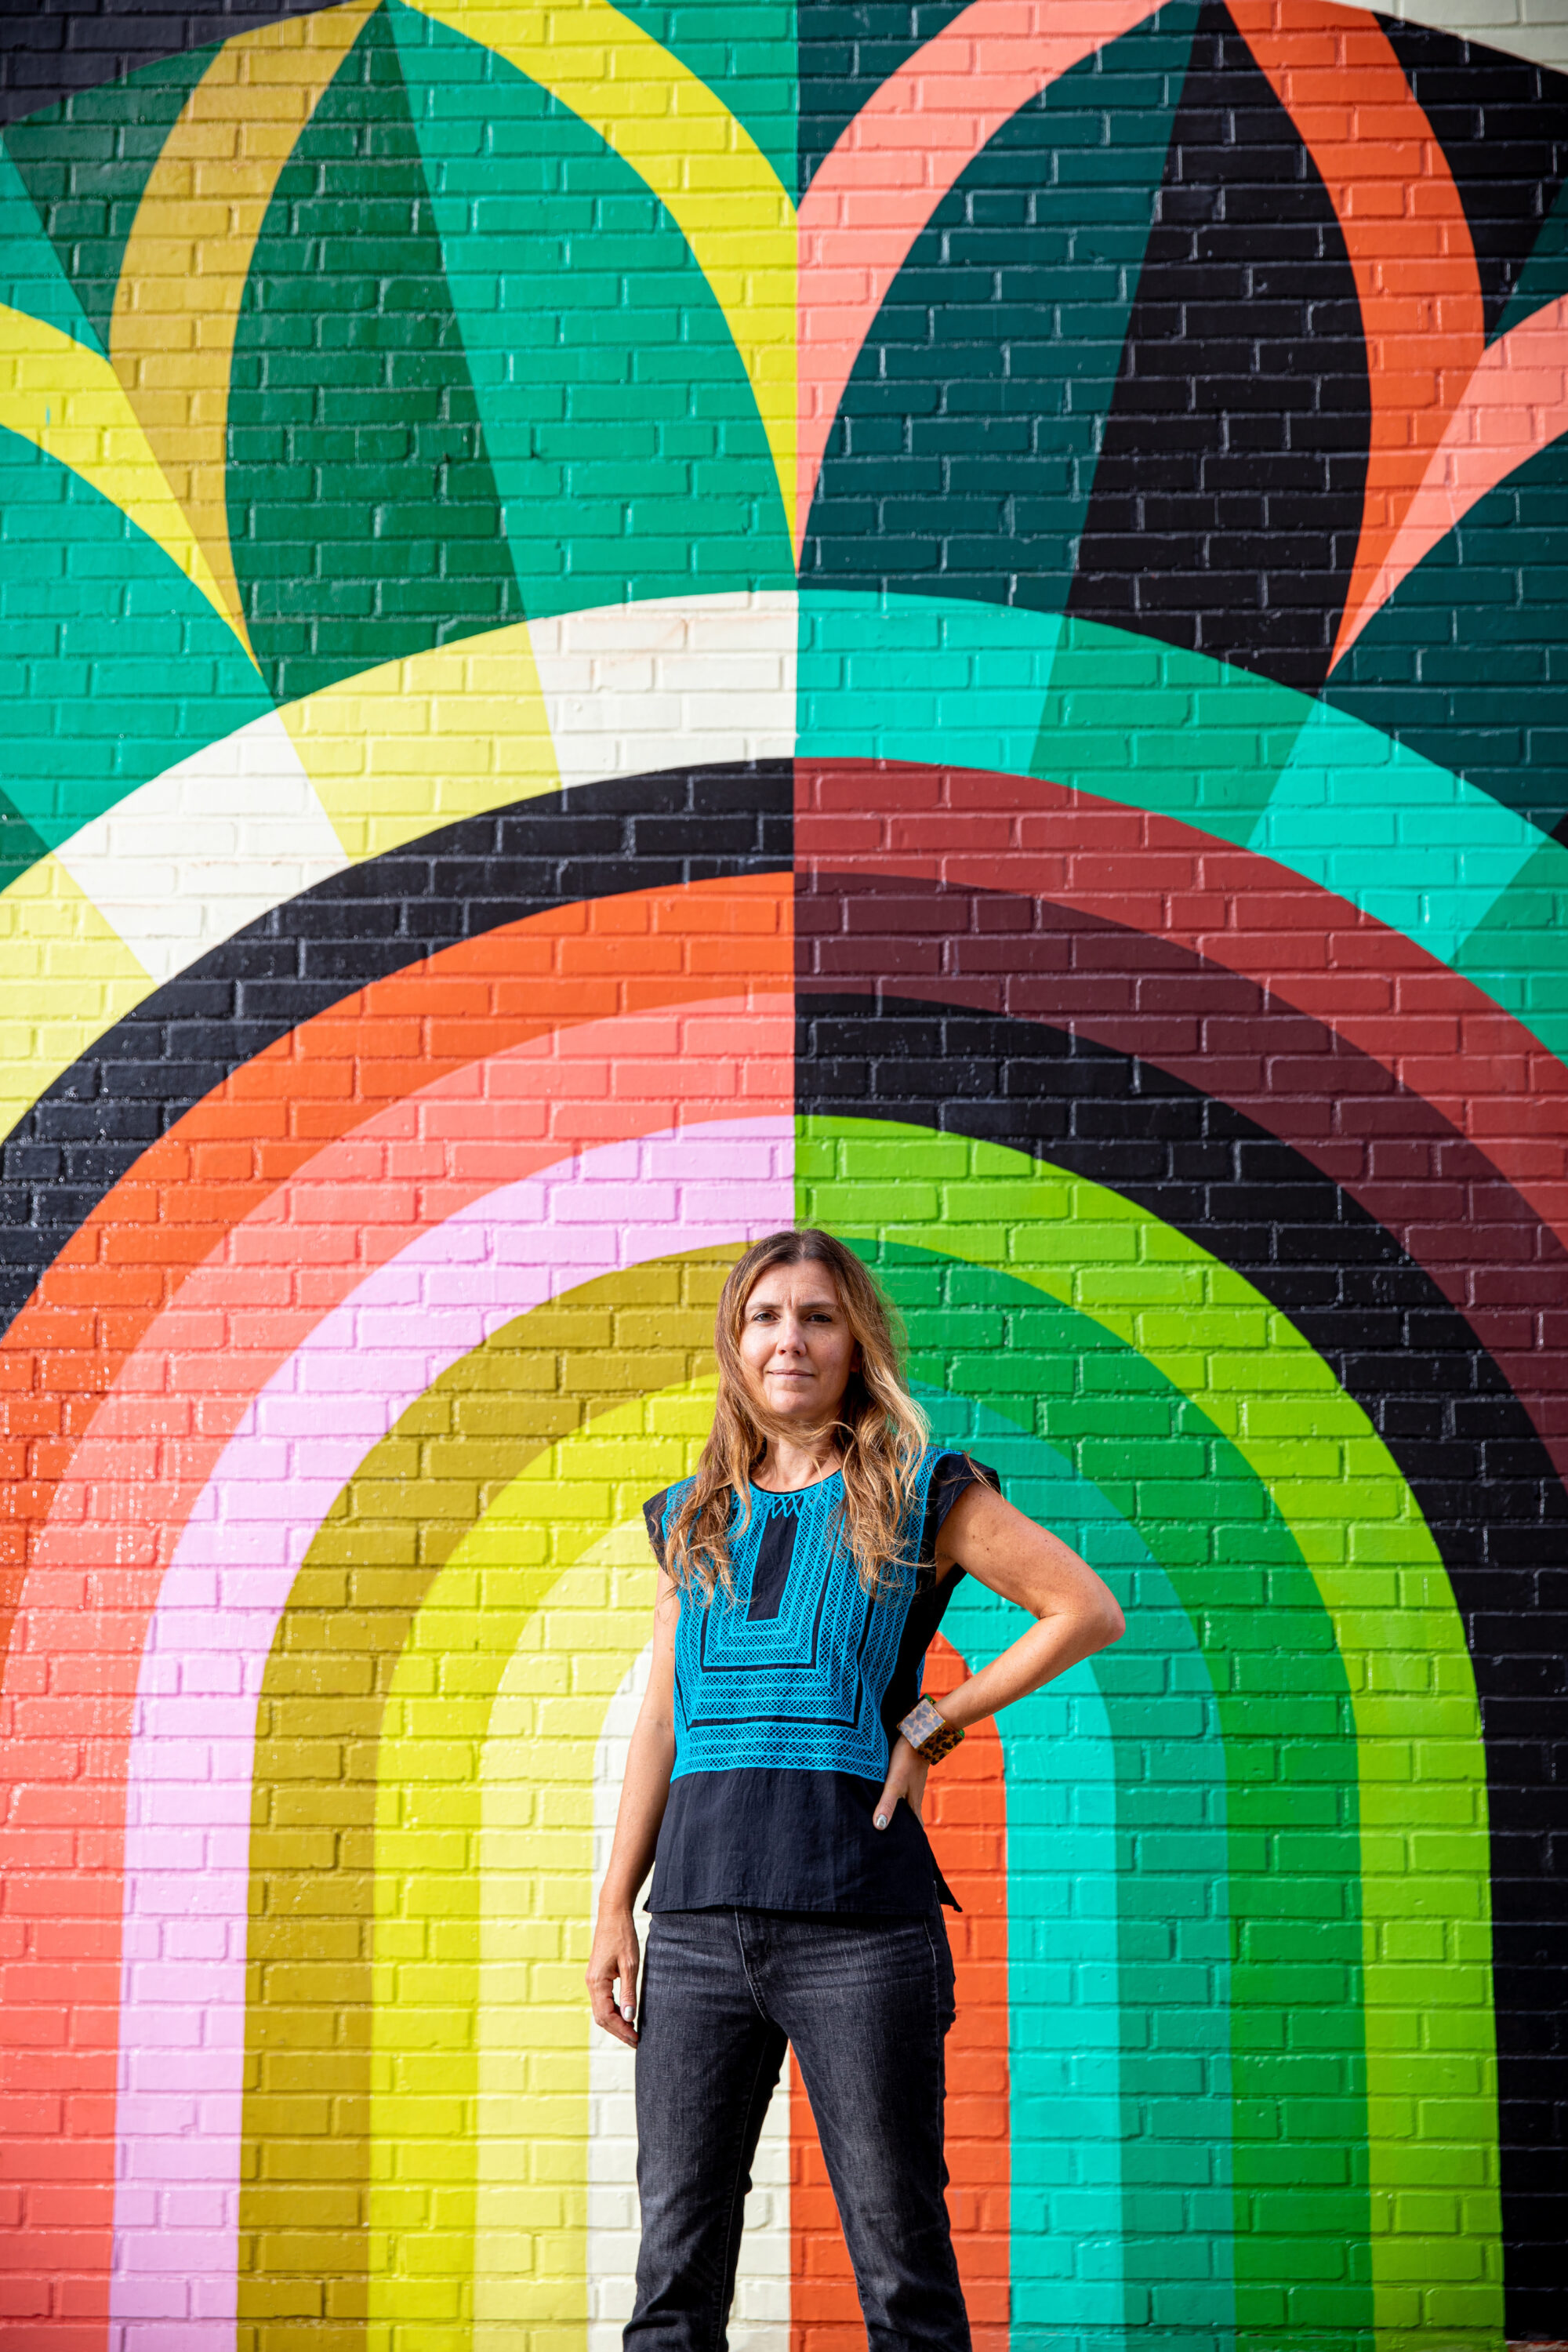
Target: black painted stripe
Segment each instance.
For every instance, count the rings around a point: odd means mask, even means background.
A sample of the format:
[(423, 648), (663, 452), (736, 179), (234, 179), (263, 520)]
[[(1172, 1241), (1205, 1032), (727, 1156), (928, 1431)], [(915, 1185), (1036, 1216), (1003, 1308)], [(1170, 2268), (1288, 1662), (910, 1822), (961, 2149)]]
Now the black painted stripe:
[(889, 995), (809, 993), (797, 1005), (797, 1101), (802, 1113), (913, 1123), (1053, 1161), (1147, 1208), (1247, 1279), (1300, 1330), (1383, 1438), (1425, 1514), (1453, 1584), (1474, 1667), (1485, 1729), (1491, 1830), (1494, 1981), (1500, 2049), (1504, 2228), (1510, 2292), (1524, 2299), (1552, 2251), (1568, 2242), (1568, 2189), (1550, 2186), (1542, 2156), (1568, 1994), (1568, 1897), (1556, 1860), (1568, 1847), (1568, 1750), (1560, 1700), (1564, 1680), (1563, 1553), (1568, 1496), (1531, 1423), (1486, 1349), (1427, 1274), (1337, 1183), (1242, 1114), (1146, 1061), (1047, 1024)]
[(308, 1021), (372, 983), (450, 947), (527, 917), (581, 901), (791, 867), (793, 834), (793, 762), (778, 760), (678, 770), (575, 787), (466, 820), (331, 878), (268, 912), (144, 1000), (53, 1083), (0, 1147), (0, 1331), (8, 1327), (61, 1249), (144, 1150), (231, 1074)]
[(47, 109), (76, 93), (100, 88), (158, 60), (292, 17), (324, 12), (338, 0), (174, 0), (172, 6), (147, 5), (147, 0), (15, 0), (0, 13), (0, 121), (11, 122)]

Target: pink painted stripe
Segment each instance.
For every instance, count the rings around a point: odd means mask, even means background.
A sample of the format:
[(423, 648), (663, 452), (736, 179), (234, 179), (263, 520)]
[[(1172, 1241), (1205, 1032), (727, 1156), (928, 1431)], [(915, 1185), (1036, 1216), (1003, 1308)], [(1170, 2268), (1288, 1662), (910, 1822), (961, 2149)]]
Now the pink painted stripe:
[(859, 350), (912, 245), (963, 169), (1011, 116), (1073, 67), (1154, 13), (1149, 0), (977, 0), (890, 76), (848, 125), (811, 183), (798, 211), (798, 345), (797, 543), (803, 539), (827, 437)]
[(1358, 610), (1346, 619), (1333, 660), (1336, 667), (1375, 614), (1424, 559), (1476, 504), (1531, 457), (1568, 431), (1568, 296), (1525, 320), (1486, 351), (1458, 401), (1391, 547)]
[(582, 1282), (667, 1253), (753, 1237), (793, 1220), (794, 1120), (776, 1115), (697, 1124), (582, 1153), (463, 1206), (370, 1275), (279, 1368), (248, 1408), (189, 1517), (159, 1596), (142, 1658), (127, 1788), (121, 2018), (112, 2322), (124, 2344), (177, 2341), (183, 2352), (231, 2352), (235, 2338), (250, 1801), (258, 1698), (279, 1620), (316, 1528), (367, 1452), (447, 1368), (510, 1320)]

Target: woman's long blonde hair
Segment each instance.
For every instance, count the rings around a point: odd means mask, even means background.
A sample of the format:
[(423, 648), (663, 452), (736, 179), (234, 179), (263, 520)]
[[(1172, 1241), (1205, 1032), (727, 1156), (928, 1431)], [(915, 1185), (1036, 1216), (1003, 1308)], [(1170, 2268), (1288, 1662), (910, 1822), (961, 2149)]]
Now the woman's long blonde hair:
[[(833, 1439), (842, 1463), (845, 1533), (862, 1583), (873, 1595), (883, 1588), (888, 1567), (898, 1554), (929, 1424), (906, 1388), (893, 1311), (869, 1272), (843, 1243), (821, 1229), (779, 1232), (751, 1245), (726, 1279), (717, 1309), (715, 1339), (721, 1380), (713, 1423), (690, 1488), (677, 1510), (666, 1544), (667, 1567), (680, 1587), (708, 1599), (720, 1587), (731, 1591), (729, 1538), (733, 1497), (742, 1501), (741, 1527), (748, 1525), (752, 1507), (751, 1475), (772, 1437)], [(831, 1276), (858, 1350), (846, 1393), (829, 1423), (807, 1432), (773, 1415), (749, 1389), (739, 1345), (747, 1302), (758, 1279), (777, 1266), (820, 1264)]]

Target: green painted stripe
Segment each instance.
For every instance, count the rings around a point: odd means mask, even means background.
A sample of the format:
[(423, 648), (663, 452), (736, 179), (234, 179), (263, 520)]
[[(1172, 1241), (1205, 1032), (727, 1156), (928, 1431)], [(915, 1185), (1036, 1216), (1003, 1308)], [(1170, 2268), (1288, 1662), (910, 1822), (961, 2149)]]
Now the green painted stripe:
[(773, 456), (734, 334), (686, 236), (642, 176), (592, 128), (506, 60), (406, 6), (391, 8), (458, 322), (505, 518), (506, 541), (531, 619), (627, 601), (795, 585), (793, 551)]
[[(1456, 2340), (1491, 2344), (1502, 2325), (1485, 1768), (1473, 1675), (1443, 1563), (1406, 1484), (1368, 1421), (1285, 1317), (1196, 1244), (1108, 1191), (999, 1147), (879, 1122), (802, 1118), (797, 1162), (801, 1217), (996, 1268), (1077, 1308), (1136, 1349), (1195, 1402), (1268, 1486), (1308, 1563), (1329, 1615), (1347, 1676), (1357, 1738), (1374, 2313), (1380, 2345), (1394, 2346), (1419, 2324), (1418, 2288), (1436, 2260), (1469, 2271), (1453, 2283)], [(1443, 2197), (1464, 2216), (1463, 2248), (1435, 2244), (1426, 2217)], [(1261, 1721), (1278, 1701), (1268, 1690), (1254, 1702)], [(1436, 1936), (1442, 1967), (1421, 1956)], [(1300, 2324), (1286, 2307), (1272, 2325)]]
[[(1300, 2245), (1319, 2235), (1336, 2249), (1334, 2277), (1317, 2283), (1297, 2324), (1362, 2330), (1370, 2328), (1367, 2100), (1355, 1742), (1346, 1678), (1325, 1609), (1295, 1538), (1258, 1474), (1181, 1386), (1100, 1322), (1005, 1268), (927, 1257), (900, 1240), (870, 1252), (905, 1316), (921, 1379), (974, 1397), (1045, 1439), (1106, 1495), (1158, 1559), (1196, 1633), (1225, 1745), (1229, 1870), (1224, 1906), (1232, 1958), (1234, 2272), (1237, 2324), (1268, 2332), (1289, 2299), (1300, 2305)], [(1131, 1694), (1117, 1694), (1119, 1649), (1096, 1663), (1123, 1738), (1144, 1724)], [(1312, 2047), (1301, 2048), (1295, 2021), (1308, 2001), (1319, 2014)], [(1183, 2315), (1183, 2300), (1167, 2279), (1161, 2305), (1165, 2322)], [(1292, 2171), (1281, 2179), (1277, 2154), (1288, 2146)], [(1185, 2028), (1166, 2027), (1178, 2049)]]
[[(97, 88), (73, 90), (55, 104), (6, 125), (4, 136), (11, 168), (0, 167), (0, 239), (8, 278), (0, 277), (0, 299), (47, 320), (77, 339), (107, 351), (121, 261), (147, 180), (190, 93), (216, 58), (219, 44), (214, 43), (164, 58)], [(47, 229), (53, 236), (51, 271), (33, 244)], [(12, 208), (12, 185), (26, 205), (25, 214)]]
[(252, 646), (277, 701), (294, 701), (364, 670), (526, 618), (439, 236), (388, 9), (369, 16), (279, 175), (256, 245), (233, 341), (226, 485), (231, 551)]
[[(96, 352), (107, 339), (107, 320), (96, 330), (45, 230), (16, 160), (60, 139), (58, 127), (39, 142), (35, 126), (20, 123), (9, 125), (0, 144), (0, 304), (41, 320)], [(70, 180), (77, 175), (57, 152), (45, 176), (50, 185), (41, 196), (46, 212), (79, 216), (80, 204), (71, 202)]]
[[(997, 1413), (977, 1399), (984, 1366), (962, 1395), (917, 1386), (937, 1444), (965, 1448), (997, 1470), (1009, 1501), (1079, 1551), (1110, 1584), (1128, 1616), (1122, 1642), (999, 1716), (1005, 1773), (1011, 2127), (1011, 2306), (1016, 2339), (1033, 2328), (1186, 2326), (1227, 2346), (1235, 2330), (1230, 1889), (1225, 1748), (1217, 1704), (1193, 1621), (1140, 1532), (1061, 1450), (1017, 1425), (1028, 1402), (1014, 1391)], [(1027, 1618), (971, 1578), (959, 1583), (942, 1630), (976, 1673), (1025, 1629)], [(1017, 1286), (999, 1283), (994, 1307), (973, 1301), (969, 1319), (992, 1324), (1007, 1360), (1037, 1312), (1077, 1321)], [(897, 1298), (912, 1282), (930, 1291), (930, 1261), (882, 1268)], [(905, 1309), (916, 1351), (921, 1322), (940, 1307)], [(1346, 1993), (1320, 1977), (1313, 1995), (1327, 2003)], [(1360, 1968), (1352, 1951), (1347, 1986), (1355, 1999)], [(1365, 2232), (1364, 2194), (1352, 2227)]]

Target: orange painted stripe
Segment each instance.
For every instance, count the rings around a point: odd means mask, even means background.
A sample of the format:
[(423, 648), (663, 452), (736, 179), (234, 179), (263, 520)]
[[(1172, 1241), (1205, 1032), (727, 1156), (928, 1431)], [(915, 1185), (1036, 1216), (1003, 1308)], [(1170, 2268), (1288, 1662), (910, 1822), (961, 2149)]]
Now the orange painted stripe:
[(403, 1069), (406, 1093), (321, 1152), (187, 1274), (176, 1303), (153, 1319), (66, 1470), (38, 1503), (54, 1506), (33, 1549), (7, 1664), (0, 1777), (0, 1866), (12, 1945), (0, 1958), (0, 2115), (11, 2125), (9, 2179), (38, 2276), (70, 2277), (78, 2314), (106, 2310), (114, 2197), (112, 2126), (119, 2017), (125, 1773), (146, 1623), (193, 1504), (254, 1394), (289, 1352), (371, 1271), (468, 1201), (589, 1148), (685, 1120), (791, 1109), (793, 996), (771, 986), (709, 993), (658, 1018), (645, 1012), (597, 1024), (564, 1022), (550, 1050), (494, 1055), (429, 1084), (416, 1053)]
[(1341, 660), (1366, 625), (1439, 542), (1485, 498), (1513, 473), (1568, 432), (1568, 296), (1531, 316), (1489, 346), (1447, 421), (1442, 440), (1429, 459), (1422, 485), (1357, 613), (1345, 614), (1335, 658)]
[[(942, 1868), (963, 1912), (947, 1916), (956, 1967), (958, 2015), (947, 2043), (946, 2143), (954, 2244), (976, 2352), (1007, 2352), (1009, 2328), (1010, 2126), (1005, 1786), (1002, 1746), (994, 1721), (975, 1727), (929, 1783), (926, 1819)], [(791, 2352), (865, 2352), (866, 2336), (847, 2254), (808, 2100), (791, 2053)], [(937, 1700), (966, 1678), (970, 1669), (948, 1642), (939, 1635), (929, 1654), (925, 1688)]]
[(1349, 640), (1452, 415), (1484, 352), (1483, 308), (1473, 243), (1447, 161), (1375, 16), (1330, 0), (1229, 0), (1229, 13), (1256, 60), (1293, 121), (1325, 185), (1346, 244), (1362, 313), (1371, 393), (1371, 434), (1361, 533), (1335, 652)]
[[(713, 881), (560, 908), (454, 946), (373, 984), (303, 1024), (230, 1076), (139, 1159), (62, 1250), (0, 1349), (0, 1437), (13, 1452), (4, 1552), (0, 1559), (0, 1664), (34, 1542), (81, 1440), (117, 1376), (156, 1318), (167, 1312), (192, 1274), (316, 1154), (396, 1104), (502, 1050), (588, 1022), (677, 1007), (752, 988), (773, 991), (793, 987), (793, 876), (782, 874)], [(617, 1133), (614, 1092), (606, 1099), (603, 1139)], [(377, 1234), (367, 1231), (361, 1275), (376, 1261)], [(300, 1269), (301, 1284), (328, 1278)]]

